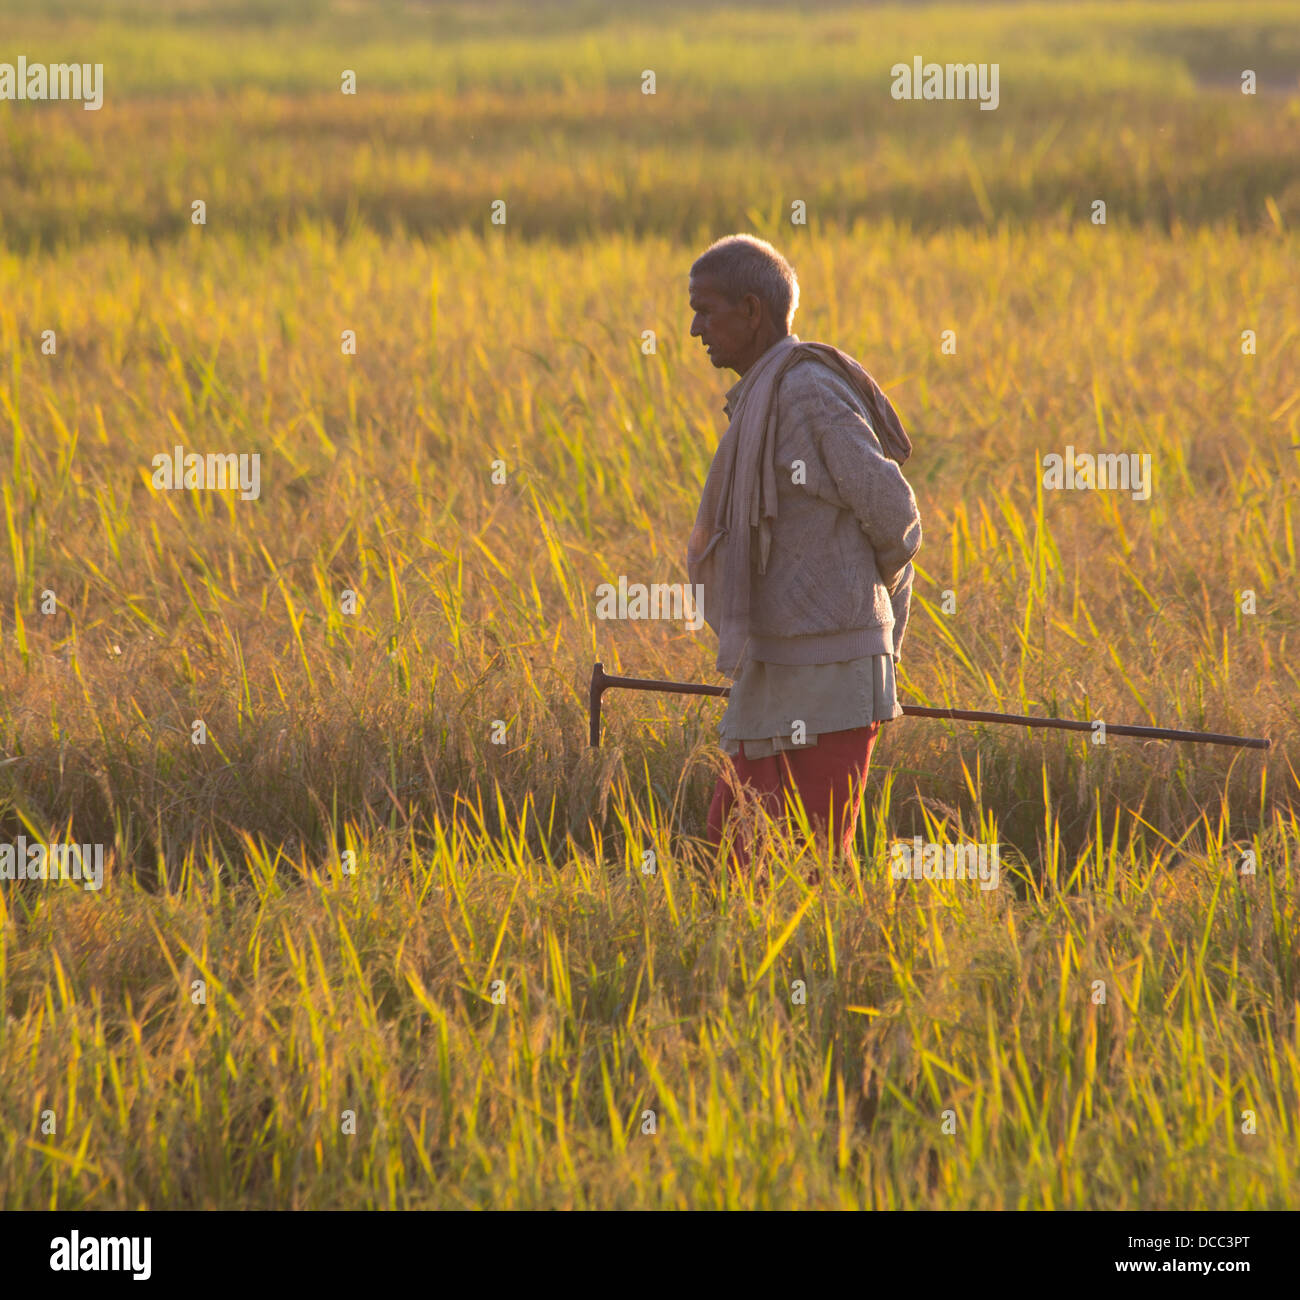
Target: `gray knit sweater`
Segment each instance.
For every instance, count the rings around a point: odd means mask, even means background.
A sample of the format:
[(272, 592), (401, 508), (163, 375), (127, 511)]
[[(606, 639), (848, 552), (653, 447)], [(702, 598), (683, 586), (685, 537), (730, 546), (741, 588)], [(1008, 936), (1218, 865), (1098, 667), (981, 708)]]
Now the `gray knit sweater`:
[(749, 653), (756, 660), (779, 664), (815, 664), (851, 660), (872, 654), (899, 654), (910, 610), (912, 559), (921, 547), (922, 531), (916, 500), (897, 463), (884, 454), (861, 398), (844, 378), (814, 357), (796, 360), (779, 380), (775, 460), (778, 497), (767, 570), (762, 576), (753, 565)]

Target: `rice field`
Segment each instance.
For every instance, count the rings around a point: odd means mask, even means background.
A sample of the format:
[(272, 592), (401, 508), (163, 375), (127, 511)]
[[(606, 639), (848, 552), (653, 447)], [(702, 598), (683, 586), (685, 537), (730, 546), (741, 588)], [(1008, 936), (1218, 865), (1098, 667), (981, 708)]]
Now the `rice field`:
[[(0, 880), (0, 1205), (7, 1209), (264, 1208), (1296, 1208), (1300, 1111), (1300, 778), (1297, 774), (1300, 186), (1300, 25), (1290, 4), (1130, 4), (711, 10), (669, 6), (656, 22), (613, 18), (597, 5), (55, 4), (38, 17), (0, 0), (0, 56), (102, 61), (104, 108), (0, 102), (0, 839), (104, 845), (104, 884)], [(821, 864), (799, 829), (767, 824), (752, 878), (719, 869), (700, 842), (719, 754), (716, 700), (611, 693), (601, 749), (586, 746), (589, 670), (715, 682), (713, 635), (668, 622), (598, 620), (599, 583), (686, 581), (684, 547), (735, 375), (715, 372), (689, 333), (686, 272), (710, 240), (741, 229), (775, 241), (801, 277), (797, 332), (856, 355), (890, 393), (916, 448), (906, 468), (926, 529), (898, 682), (903, 702), (1272, 737), (1268, 752), (902, 718), (882, 729), (854, 859)], [(1001, 62), (1001, 106), (893, 101), (888, 67), (915, 54)], [(1069, 448), (1150, 455), (1151, 497), (1044, 489), (1042, 459)], [(998, 841), (1002, 884), (891, 879), (890, 843)], [(260, 455), (259, 494), (158, 488), (154, 466), (175, 449)]]

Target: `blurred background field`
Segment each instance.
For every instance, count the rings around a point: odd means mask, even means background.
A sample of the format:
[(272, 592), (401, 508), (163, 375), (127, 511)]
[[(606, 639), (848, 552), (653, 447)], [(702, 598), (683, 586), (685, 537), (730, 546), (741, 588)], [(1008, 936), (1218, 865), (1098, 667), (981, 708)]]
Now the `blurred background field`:
[[(105, 108), (0, 103), (0, 465), (6, 563), (0, 571), (0, 835), (104, 842), (112, 862), (103, 894), (27, 882), (0, 893), (0, 1176), (5, 1205), (1294, 1206), (1298, 1100), (1296, 728), (1300, 23), (1291, 3), (748, 8), (367, 4), (14, 4), (0, 0), (0, 59), (104, 62)], [(798, 332), (855, 354), (891, 393), (917, 448), (907, 468), (926, 530), (900, 680), (904, 701), (1272, 736), (1270, 753), (909, 721), (890, 724), (877, 750), (858, 862), (807, 888), (808, 849), (773, 846), (760, 882), (711, 875), (697, 846), (714, 769), (717, 702), (611, 695), (601, 752), (586, 751), (586, 678), (593, 660), (638, 675), (715, 680), (712, 636), (669, 624), (596, 622), (598, 583), (685, 581), (683, 547), (732, 384), (688, 337), (687, 270), (708, 241), (739, 229), (773, 239), (800, 273)], [(999, 839), (1008, 878), (999, 891), (890, 882), (888, 837)], [(1066, 447), (1152, 454), (1153, 497), (1039, 491), (1038, 459)], [(892, 101), (888, 67), (913, 56), (1000, 63), (1000, 107)], [(262, 497), (151, 491), (150, 461), (175, 446), (262, 454)]]
[[(8, 48), (33, 60), (77, 59), (105, 64), (109, 112), (4, 104), (6, 183), (0, 198), (0, 235), (9, 247), (58, 246), (114, 234), (157, 241), (184, 236), (191, 196), (206, 197), (222, 230), (283, 233), (300, 217), (420, 234), (486, 227), (487, 196), (514, 198), (511, 237), (575, 241), (610, 232), (695, 238), (748, 220), (780, 224), (795, 193), (815, 208), (817, 224), (891, 219), (924, 229), (1034, 221), (1071, 225), (1090, 192), (1114, 194), (1112, 222), (1176, 226), (1230, 220), (1254, 229), (1270, 196), (1286, 221), (1300, 213), (1297, 98), (1300, 28), (1291, 3), (948, 6), (902, 8), (820, 5), (808, 17), (774, 5), (721, 11), (695, 5), (468, 4), (462, 8), (336, 4), (52, 5), (37, 19), (8, 2), (0, 6)], [(889, 67), (918, 53), (928, 61), (998, 62), (1001, 90), (998, 110), (892, 100)], [(342, 69), (357, 72), (359, 95), (339, 94)], [(1239, 94), (1243, 68), (1258, 73), (1258, 95)], [(656, 71), (657, 94), (640, 93), (644, 69)]]

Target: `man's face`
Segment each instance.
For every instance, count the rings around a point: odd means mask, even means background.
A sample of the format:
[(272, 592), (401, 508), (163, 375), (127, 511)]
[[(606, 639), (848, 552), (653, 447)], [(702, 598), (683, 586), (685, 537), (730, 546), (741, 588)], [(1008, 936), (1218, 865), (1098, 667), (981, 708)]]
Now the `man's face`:
[(690, 278), (690, 305), (694, 313), (690, 332), (692, 337), (700, 337), (715, 368), (743, 369), (751, 359), (762, 320), (762, 308), (752, 293), (734, 304), (729, 301), (715, 277), (706, 274)]

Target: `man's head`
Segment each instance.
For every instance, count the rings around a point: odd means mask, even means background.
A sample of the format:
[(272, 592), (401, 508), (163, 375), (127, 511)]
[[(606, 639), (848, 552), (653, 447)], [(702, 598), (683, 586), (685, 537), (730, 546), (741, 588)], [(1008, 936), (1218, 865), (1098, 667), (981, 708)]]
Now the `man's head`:
[(798, 281), (792, 268), (770, 243), (749, 235), (735, 235), (716, 241), (693, 264), (690, 275), (690, 304), (694, 313), (690, 336), (701, 338), (715, 367), (733, 369), (743, 375), (770, 346), (789, 334), (799, 299)]

